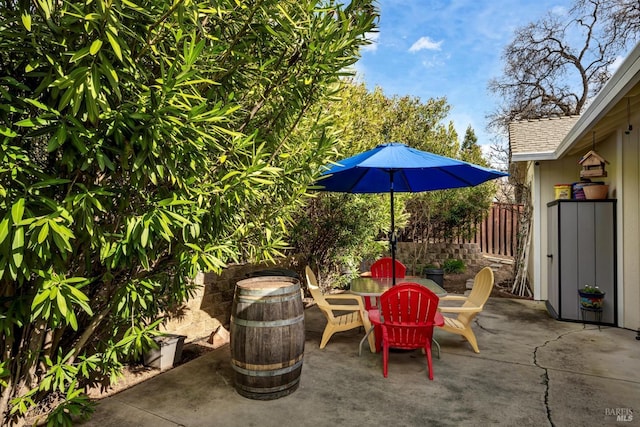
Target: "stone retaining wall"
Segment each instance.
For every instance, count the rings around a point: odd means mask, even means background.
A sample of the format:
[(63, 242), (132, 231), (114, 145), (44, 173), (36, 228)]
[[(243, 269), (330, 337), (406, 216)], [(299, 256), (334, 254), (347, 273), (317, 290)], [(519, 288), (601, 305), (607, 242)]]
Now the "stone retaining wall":
[(407, 266), (407, 274), (412, 275), (420, 275), (423, 268), (428, 265), (443, 266), (444, 262), (449, 259), (458, 259), (463, 261), (466, 266), (474, 266), (478, 265), (483, 256), (479, 244), (473, 243), (464, 243), (460, 244), (452, 243), (434, 243), (398, 242), (397, 247), (397, 259)]
[(433, 264), (437, 263), (441, 265), (446, 259), (459, 259), (464, 261), (466, 266), (474, 266), (478, 264), (482, 256), (479, 243), (463, 243), (459, 244), (451, 243), (431, 243), (399, 242), (397, 251), (399, 260), (409, 263), (415, 262), (419, 264)]
[(229, 328), (234, 292), (236, 283), (256, 271), (277, 268), (291, 268), (292, 260), (283, 260), (279, 265), (267, 264), (238, 264), (229, 266), (221, 274), (209, 273), (199, 273), (194, 280), (199, 286), (194, 296), (167, 322), (163, 326), (163, 331), (187, 336), (187, 342), (209, 337), (222, 326), (225, 330)]

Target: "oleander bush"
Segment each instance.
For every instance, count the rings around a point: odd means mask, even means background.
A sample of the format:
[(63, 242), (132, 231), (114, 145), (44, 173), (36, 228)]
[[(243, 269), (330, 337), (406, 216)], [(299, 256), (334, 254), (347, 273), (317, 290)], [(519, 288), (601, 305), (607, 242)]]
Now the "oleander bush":
[(376, 18), (372, 1), (354, 0), (345, 5), (331, 0), (198, 1), (130, 0), (3, 2), (0, 6), (0, 328), (0, 425), (42, 422), (26, 418), (37, 409), (48, 415), (48, 425), (70, 425), (75, 417), (87, 415), (92, 408), (84, 393), (86, 386), (116, 381), (122, 366), (150, 346), (164, 317), (193, 293), (193, 276), (199, 271), (218, 271), (228, 263), (270, 259), (283, 253), (294, 213), (302, 207), (308, 196), (307, 187), (316, 179), (322, 165), (335, 157), (336, 132), (330, 127), (334, 119), (320, 108), (320, 101), (339, 92), (342, 76), (347, 75)]

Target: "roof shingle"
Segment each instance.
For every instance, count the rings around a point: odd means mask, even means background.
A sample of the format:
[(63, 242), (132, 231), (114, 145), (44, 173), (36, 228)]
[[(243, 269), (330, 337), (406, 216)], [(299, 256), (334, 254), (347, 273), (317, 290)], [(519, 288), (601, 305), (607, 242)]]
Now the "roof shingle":
[(512, 155), (543, 153), (547, 153), (555, 151), (568, 133), (581, 116), (575, 115), (573, 116), (565, 116), (528, 120), (516, 121), (509, 123), (509, 138)]

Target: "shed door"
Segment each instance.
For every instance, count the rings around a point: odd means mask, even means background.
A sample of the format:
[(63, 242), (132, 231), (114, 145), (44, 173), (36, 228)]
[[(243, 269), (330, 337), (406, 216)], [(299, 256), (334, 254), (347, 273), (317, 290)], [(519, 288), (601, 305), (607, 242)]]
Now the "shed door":
[(554, 310), (556, 315), (560, 316), (559, 285), (559, 271), (558, 267), (559, 263), (559, 253), (558, 222), (558, 205), (548, 207), (547, 229), (548, 233), (547, 240), (547, 254), (548, 290), (548, 294), (547, 298), (549, 303)]

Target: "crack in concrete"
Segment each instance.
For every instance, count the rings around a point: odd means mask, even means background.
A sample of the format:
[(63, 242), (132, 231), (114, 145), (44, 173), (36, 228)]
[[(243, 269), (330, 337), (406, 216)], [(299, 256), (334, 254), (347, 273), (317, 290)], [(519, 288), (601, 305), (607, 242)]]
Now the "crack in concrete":
[(474, 320), (474, 324), (478, 326), (477, 327), (489, 333), (494, 333), (489, 329), (485, 328), (479, 321), (479, 319), (477, 316)]
[[(543, 367), (538, 364), (537, 359), (537, 351), (542, 346), (539, 346), (534, 349), (533, 360), (535, 366), (543, 370), (544, 372), (542, 376), (543, 380), (543, 383), (545, 387), (544, 394), (544, 403), (547, 419), (549, 423), (552, 427), (555, 426), (552, 419), (551, 413), (551, 409), (549, 405), (549, 380), (548, 369)], [(542, 347), (548, 343), (547, 341)]]
[(538, 350), (544, 347), (548, 344), (559, 340), (565, 336), (570, 334), (577, 333), (581, 332), (583, 330), (577, 330), (575, 331), (571, 331), (558, 335), (556, 338), (545, 341), (543, 344), (535, 347), (533, 353), (533, 364), (544, 371), (542, 377), (545, 388), (544, 395), (544, 402), (547, 418), (549, 423), (552, 427), (556, 427), (552, 419), (551, 409), (549, 403), (550, 380), (549, 375), (549, 369), (543, 366), (538, 363), (537, 356)]

